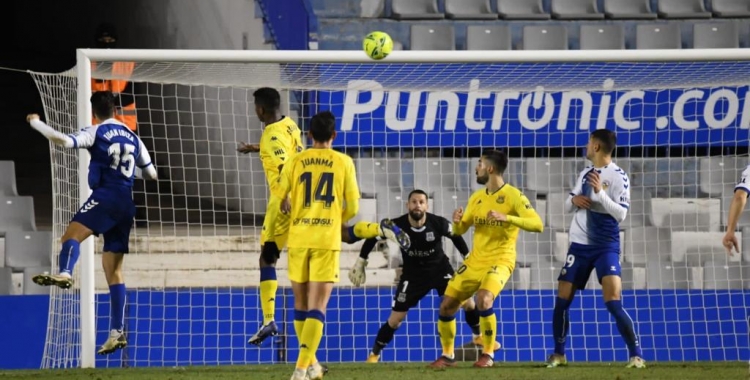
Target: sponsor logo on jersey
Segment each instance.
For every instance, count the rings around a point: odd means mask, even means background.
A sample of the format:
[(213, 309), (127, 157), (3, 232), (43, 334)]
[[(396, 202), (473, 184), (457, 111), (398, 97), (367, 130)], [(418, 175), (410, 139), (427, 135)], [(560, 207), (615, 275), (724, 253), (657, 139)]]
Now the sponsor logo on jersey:
[(274, 151), (274, 155), (278, 156), (286, 154), (284, 153), (286, 152), (282, 149), (279, 149)]
[(272, 141), (276, 141), (277, 139), (277, 137), (276, 136), (272, 136), (270, 140)]
[(84, 204), (80, 211), (81, 213), (85, 213), (89, 211), (99, 204), (100, 203), (94, 200), (90, 200)]

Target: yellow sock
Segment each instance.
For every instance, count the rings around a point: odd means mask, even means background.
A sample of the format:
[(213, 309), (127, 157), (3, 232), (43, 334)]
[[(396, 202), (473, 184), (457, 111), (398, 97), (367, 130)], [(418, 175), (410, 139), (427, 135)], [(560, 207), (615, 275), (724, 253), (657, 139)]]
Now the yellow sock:
[(482, 333), (483, 353), (493, 355), (494, 351), (495, 343), (497, 332), (497, 321), (496, 316), (493, 310), (489, 308), (489, 310), (480, 312), (483, 314), (489, 314), (486, 316), (480, 316), (480, 329)]
[(440, 317), (438, 324), (438, 331), (443, 350), (443, 354), (442, 355), (453, 359), (454, 353), (454, 344), (456, 332), (456, 326), (455, 317)]
[(362, 222), (357, 222), (354, 226), (354, 233), (356, 237), (362, 239), (366, 239), (375, 238), (381, 236), (380, 223)]
[(305, 321), (300, 342), (300, 353), (296, 364), (296, 368), (306, 370), (315, 360), (316, 352), (322, 338), (324, 322), (324, 315), (319, 310), (312, 310), (308, 312), (308, 317)]
[[(295, 333), (297, 337), (299, 342), (301, 342), (303, 329), (305, 324), (305, 321), (307, 313), (306, 311), (294, 310), (294, 325)], [(317, 357), (313, 356), (311, 364), (318, 363)]]
[[(264, 325), (275, 320), (275, 299), (278, 286), (278, 283), (275, 277), (275, 268), (270, 268), (274, 270), (274, 274), (273, 279), (261, 279), (260, 286), (260, 296), (261, 308), (263, 313)], [(261, 277), (263, 277), (263, 271), (267, 268), (261, 268)]]

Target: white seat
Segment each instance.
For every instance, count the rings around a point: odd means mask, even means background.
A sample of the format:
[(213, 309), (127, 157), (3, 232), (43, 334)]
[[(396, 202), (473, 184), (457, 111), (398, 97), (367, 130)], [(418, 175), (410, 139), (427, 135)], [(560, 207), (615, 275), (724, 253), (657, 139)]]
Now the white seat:
[(673, 231), (718, 231), (721, 224), (721, 211), (720, 200), (716, 199), (688, 198), (652, 198), (651, 202), (652, 206), (652, 218), (654, 226), (669, 228)]
[(525, 160), (525, 189), (536, 191), (541, 194), (545, 194), (555, 192), (563, 192), (567, 193), (572, 190), (577, 176), (576, 167), (574, 161), (561, 159), (535, 158), (530, 158)]
[(16, 188), (16, 183), (15, 166), (13, 161), (0, 161), (0, 196), (19, 196)]
[(715, 260), (711, 260), (704, 263), (703, 270), (704, 289), (743, 289), (743, 284), (742, 269), (739, 263), (729, 261), (725, 259), (727, 258)]
[[(716, 258), (728, 256), (722, 242), (724, 232), (681, 231), (672, 231), (671, 238), (670, 261), (675, 262), (702, 263)], [(734, 255), (730, 257), (730, 261), (738, 263), (741, 259), (741, 255)], [(742, 241), (742, 232), (736, 232), (737, 240)]]
[(52, 241), (52, 233), (48, 231), (15, 231), (6, 231), (5, 240), (6, 249), (5, 254), (5, 266), (18, 269), (29, 267), (47, 267), (51, 266)]
[(20, 196), (18, 197), (0, 197), (0, 231), (22, 230), (27, 231), (36, 231), (33, 197), (27, 196)]
[(623, 253), (624, 262), (639, 265), (646, 264), (649, 257), (659, 259), (666, 258), (671, 252), (670, 248), (671, 234), (669, 229), (642, 226), (631, 228), (625, 231), (625, 241)]
[(552, 246), (553, 239), (552, 232), (547, 230), (540, 233), (533, 233), (522, 231), (519, 232), (519, 237), (516, 245), (517, 259), (517, 263), (523, 266), (531, 265), (543, 262), (548, 262), (552, 256), (553, 251)]
[(568, 211), (565, 205), (569, 193), (556, 192), (547, 194), (546, 208), (546, 218), (551, 229), (567, 230), (569, 227), (575, 212)]
[(699, 180), (701, 192), (710, 196), (715, 196), (724, 195), (726, 189), (729, 187), (733, 188), (739, 180), (742, 172), (748, 165), (748, 157), (735, 157), (716, 156), (712, 157), (701, 158), (699, 162)]

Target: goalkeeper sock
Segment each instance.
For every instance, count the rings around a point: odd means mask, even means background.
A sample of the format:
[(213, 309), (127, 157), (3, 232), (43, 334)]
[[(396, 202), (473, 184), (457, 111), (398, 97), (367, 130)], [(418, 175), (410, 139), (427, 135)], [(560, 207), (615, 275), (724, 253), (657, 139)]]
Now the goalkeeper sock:
[(264, 323), (262, 324), (266, 325), (275, 320), (275, 298), (278, 286), (275, 267), (262, 267), (260, 270), (260, 288), (261, 308), (263, 313)]
[(109, 285), (110, 293), (111, 314), (110, 323), (111, 329), (121, 331), (124, 329), (124, 315), (126, 299), (126, 288), (125, 284)]
[(553, 334), (555, 345), (554, 353), (560, 355), (565, 355), (565, 351), (566, 337), (569, 330), (569, 325), (568, 310), (572, 301), (558, 297), (557, 296), (553, 313)]
[(385, 322), (378, 331), (375, 342), (372, 349), (372, 353), (375, 355), (380, 355), (381, 351), (392, 341), (394, 334), (397, 329), (391, 327), (388, 322)]
[(494, 350), (497, 328), (497, 320), (493, 308), (490, 308), (486, 310), (480, 311), (480, 325), (482, 334), (483, 354), (487, 354), (494, 358)]
[(80, 253), (80, 243), (73, 239), (69, 239), (62, 243), (62, 248), (59, 257), (59, 273), (66, 273), (71, 275), (78, 260)]
[(352, 231), (355, 232), (351, 235), (359, 239), (367, 239), (374, 238), (382, 236), (380, 227), (380, 223), (358, 222), (353, 226)]
[(618, 330), (625, 341), (627, 345), (630, 357), (638, 356), (642, 358), (642, 354), (637, 335), (636, 335), (633, 322), (629, 315), (623, 308), (620, 300), (613, 300), (605, 303), (608, 310), (615, 319)]
[(475, 308), (471, 310), (464, 310), (465, 316), (465, 320), (471, 329), (474, 336), (478, 336), (481, 334), (480, 329), (480, 314), (479, 309)]
[(314, 363), (316, 352), (322, 338), (325, 316), (320, 310), (309, 310), (304, 325), (300, 341), (300, 350), (296, 366), (297, 369), (303, 369), (305, 370)]
[(438, 326), (438, 331), (443, 351), (442, 355), (452, 359), (454, 358), (454, 346), (456, 331), (456, 327), (455, 316), (439, 316)]

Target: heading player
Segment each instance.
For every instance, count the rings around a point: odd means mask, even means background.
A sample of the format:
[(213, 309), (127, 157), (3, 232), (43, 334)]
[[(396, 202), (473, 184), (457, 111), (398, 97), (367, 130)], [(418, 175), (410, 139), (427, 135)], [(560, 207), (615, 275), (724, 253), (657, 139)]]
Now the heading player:
[[(297, 155), (284, 167), (273, 197), (282, 200), (291, 195), (291, 225), (288, 242), (289, 274), (294, 295), (295, 318), (294, 327), (300, 343), (300, 351), (292, 380), (321, 379), (323, 375), (321, 367), (317, 362), (315, 355), (322, 337), (326, 308), (334, 283), (339, 282), (339, 256), (341, 249), (341, 225), (358, 213), (360, 195), (353, 161), (350, 157), (332, 149), (332, 144), (336, 135), (334, 115), (327, 111), (316, 114), (312, 119), (309, 133), (314, 142), (312, 148)], [(268, 211), (273, 221), (279, 216), (277, 209)], [(272, 228), (278, 224), (272, 223)]]
[(71, 221), (61, 239), (62, 247), (59, 257), (59, 274), (41, 274), (33, 277), (33, 281), (42, 286), (57, 286), (66, 290), (73, 285), (72, 273), (80, 253), (80, 243), (92, 235), (103, 235), (104, 240), (102, 260), (105, 275), (110, 291), (111, 312), (109, 337), (99, 350), (97, 354), (109, 354), (128, 345), (123, 331), (126, 291), (122, 270), (123, 257), (129, 252), (129, 239), (136, 208), (132, 198), (132, 190), (136, 166), (142, 169), (143, 176), (148, 179), (157, 179), (157, 174), (147, 150), (140, 138), (124, 124), (114, 118), (115, 98), (109, 90), (93, 93), (91, 100), (93, 115), (98, 124), (84, 129), (75, 134), (66, 135), (56, 131), (40, 120), (37, 114), (29, 114), (27, 120), (31, 126), (54, 144), (71, 149), (87, 149), (91, 156), (89, 167), (88, 183), (93, 192)]
[[(258, 152), (263, 166), (270, 193), (273, 193), (284, 165), (292, 160), (294, 156), (303, 151), (304, 147), (301, 137), (301, 131), (292, 119), (283, 115), (280, 110), (281, 98), (279, 93), (276, 89), (265, 87), (253, 92), (256, 115), (265, 126), (261, 139), (260, 144), (249, 144), (241, 141), (237, 150), (242, 153)], [(249, 344), (260, 345), (267, 337), (277, 335), (278, 328), (275, 322), (275, 299), (278, 286), (275, 265), (280, 256), (280, 250), (286, 246), (290, 221), (287, 215), (279, 215), (275, 222), (276, 226), (269, 226), (272, 221), (267, 213), (264, 219), (260, 240), (261, 246), (261, 254), (259, 259), (260, 275), (260, 291), (261, 307), (264, 320), (259, 330), (248, 340)], [(364, 238), (383, 236), (396, 241), (402, 245), (408, 246), (407, 236), (388, 220), (384, 220), (380, 224), (361, 222), (352, 227), (346, 227), (343, 236), (346, 242), (352, 243)], [(270, 197), (266, 210), (278, 210), (283, 200), (278, 198)]]
[(453, 216), (453, 233), (459, 235), (464, 233), (474, 225), (473, 248), (465, 263), (456, 271), (456, 275), (449, 283), (440, 307), (438, 329), (443, 350), (442, 356), (430, 365), (433, 369), (457, 366), (454, 357), (454, 343), (456, 332), (455, 314), (460, 304), (476, 293), (477, 305), (480, 315), (480, 329), (482, 333), (482, 353), (478, 360), (474, 363), (474, 367), (493, 367), (497, 322), (493, 307), (494, 300), (509, 280), (514, 269), (516, 260), (516, 241), (520, 229), (533, 232), (543, 232), (543, 222), (530, 203), (520, 190), (504, 182), (503, 175), (509, 160), (503, 152), (496, 150), (488, 150), (483, 153), (476, 168), (477, 182), (486, 187), (475, 192), (470, 198), (465, 213), (462, 208), (455, 210)]
[(575, 186), (565, 204), (568, 209), (575, 212), (571, 224), (569, 236), (571, 242), (566, 260), (558, 278), (558, 291), (553, 314), (553, 335), (555, 343), (555, 349), (546, 362), (548, 367), (566, 366), (565, 346), (569, 325), (568, 310), (577, 290), (584, 289), (592, 271), (596, 269), (598, 280), (602, 286), (605, 305), (614, 318), (618, 329), (627, 345), (630, 358), (627, 368), (646, 368), (632, 319), (622, 307), (621, 298), (620, 233), (619, 225), (626, 217), (630, 199), (630, 184), (627, 174), (612, 161), (611, 155), (616, 145), (616, 134), (608, 130), (597, 130), (591, 133), (587, 148), (587, 157), (594, 165), (585, 168), (579, 175)]
[[(428, 212), (428, 194), (418, 189), (410, 192), (406, 204), (408, 213), (392, 220), (395, 224), (408, 234), (412, 243), (410, 249), (401, 251), (403, 258), (403, 270), (393, 300), (392, 311), (388, 319), (379, 330), (367, 362), (372, 363), (378, 362), (382, 351), (392, 340), (395, 332), (404, 320), (409, 309), (413, 307), (433, 289), (442, 297), (449, 281), (454, 276), (454, 269), (443, 249), (443, 237), (449, 238), (464, 258), (470, 252), (462, 236), (454, 235), (451, 223), (446, 219)], [(348, 277), (355, 286), (360, 286), (366, 282), (365, 268), (370, 253), (377, 243), (377, 239), (367, 239), (362, 247), (359, 256)], [(479, 313), (476, 309), (472, 297), (463, 304), (466, 322), (472, 330), (475, 343), (481, 344), (479, 325)], [(495, 349), (499, 349), (499, 343), (495, 343)]]

